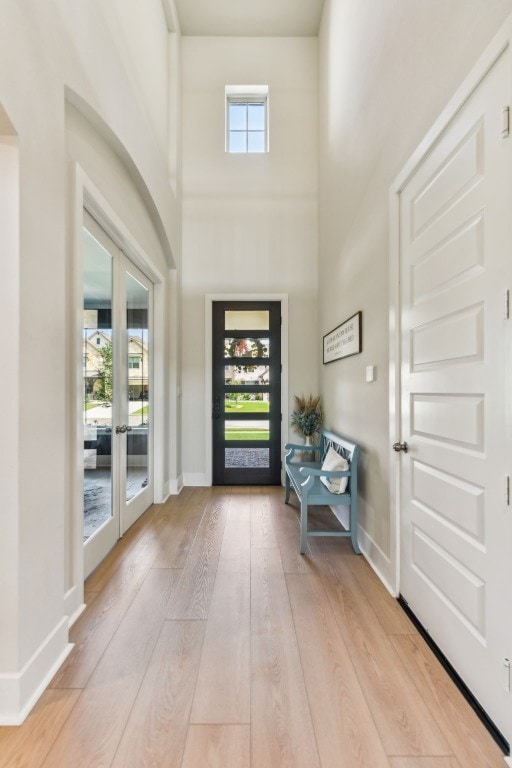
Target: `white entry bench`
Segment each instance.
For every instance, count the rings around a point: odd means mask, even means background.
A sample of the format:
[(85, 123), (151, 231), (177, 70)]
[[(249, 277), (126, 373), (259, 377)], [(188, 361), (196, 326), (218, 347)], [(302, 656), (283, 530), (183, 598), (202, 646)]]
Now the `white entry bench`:
[[(306, 553), (308, 536), (331, 536), (350, 537), (354, 553), (360, 554), (357, 538), (357, 466), (359, 446), (345, 438), (323, 428), (319, 434), (319, 444), (314, 446), (299, 445), (290, 443), (284, 445), (288, 452), (285, 458), (286, 479), (285, 486), (285, 502), (289, 504), (290, 492), (293, 487), (300, 503), (300, 554)], [(332, 531), (308, 530), (308, 507), (320, 505), (335, 506), (348, 506), (350, 529)], [(301, 456), (306, 451), (310, 453), (314, 451), (319, 460), (315, 461), (302, 461)]]

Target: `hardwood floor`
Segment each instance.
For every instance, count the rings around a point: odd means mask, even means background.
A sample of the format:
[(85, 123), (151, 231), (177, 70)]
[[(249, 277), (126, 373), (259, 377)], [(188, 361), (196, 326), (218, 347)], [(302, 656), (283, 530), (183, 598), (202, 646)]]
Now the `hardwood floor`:
[(153, 507), (138, 521), (86, 582), (88, 606), (70, 633), (75, 648), (22, 727), (0, 727), (0, 768), (387, 768), (502, 768), (504, 757), (398, 605), (386, 591), (362, 556), (354, 556), (348, 539), (314, 539), (308, 556), (300, 556), (297, 508), (285, 505), (283, 488), (187, 488), (163, 505)]

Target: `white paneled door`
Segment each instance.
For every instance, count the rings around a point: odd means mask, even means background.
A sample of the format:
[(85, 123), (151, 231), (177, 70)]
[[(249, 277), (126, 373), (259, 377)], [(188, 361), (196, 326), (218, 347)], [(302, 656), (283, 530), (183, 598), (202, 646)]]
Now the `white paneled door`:
[(502, 135), (504, 106), (510, 103), (510, 53), (502, 54), (405, 184), (400, 195), (400, 255), (402, 440), (407, 443), (407, 453), (402, 453), (400, 593), (508, 741), (512, 735), (512, 699), (507, 659), (512, 657), (511, 606), (512, 562), (512, 516), (508, 488), (511, 471), (511, 323), (507, 316), (507, 292), (512, 286), (512, 251), (511, 138)]

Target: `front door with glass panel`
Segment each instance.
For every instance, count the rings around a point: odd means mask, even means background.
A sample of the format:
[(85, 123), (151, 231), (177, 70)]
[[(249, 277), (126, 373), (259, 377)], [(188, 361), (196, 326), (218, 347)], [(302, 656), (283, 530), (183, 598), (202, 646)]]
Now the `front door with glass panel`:
[(280, 302), (213, 302), (213, 335), (213, 390), (212, 395), (213, 485), (281, 484), (281, 309)]
[(83, 360), (81, 387), (83, 446), (83, 529), (85, 552), (85, 574), (90, 573), (129, 527), (152, 502), (150, 421), (151, 369), (150, 341), (152, 284), (127, 258), (91, 217), (85, 212), (83, 234), (83, 315), (82, 330)]

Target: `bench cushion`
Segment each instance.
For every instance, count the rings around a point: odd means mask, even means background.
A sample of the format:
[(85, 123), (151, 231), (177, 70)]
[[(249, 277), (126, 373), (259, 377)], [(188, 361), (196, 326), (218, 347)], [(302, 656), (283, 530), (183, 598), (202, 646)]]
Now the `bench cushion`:
[[(345, 471), (349, 469), (349, 464), (347, 460), (331, 447), (329, 447), (322, 465), (322, 470), (341, 471)], [(321, 482), (328, 488), (331, 493), (340, 494), (345, 492), (348, 481), (348, 477), (336, 477), (332, 478), (324, 477), (320, 477)]]

